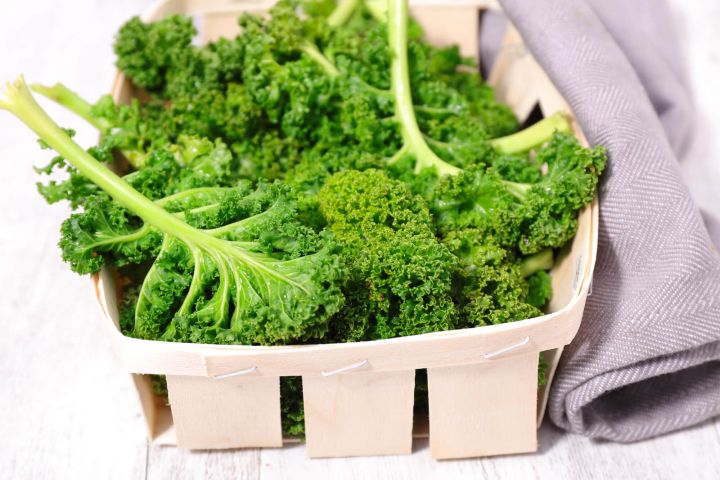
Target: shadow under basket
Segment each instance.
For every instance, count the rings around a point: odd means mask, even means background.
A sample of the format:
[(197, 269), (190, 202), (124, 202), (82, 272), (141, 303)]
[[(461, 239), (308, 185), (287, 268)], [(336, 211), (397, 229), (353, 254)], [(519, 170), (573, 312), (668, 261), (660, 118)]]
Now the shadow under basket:
[[(128, 372), (132, 373), (152, 441), (193, 449), (281, 447), (284, 441), (280, 425), (280, 376), (302, 376), (307, 450), (310, 457), (410, 454), (412, 449), (415, 370), (428, 369), (428, 426), (416, 428), (416, 434), (428, 435), (432, 457), (442, 459), (531, 452), (537, 449), (537, 427), (542, 419), (548, 393), (562, 348), (572, 340), (579, 328), (592, 274), (597, 246), (598, 205), (596, 201), (579, 213), (578, 234), (559, 254), (552, 275), (554, 296), (545, 316), (506, 324), (357, 343), (267, 347), (188, 344), (141, 340), (123, 336), (118, 327), (118, 294), (112, 270), (105, 270), (93, 277), (95, 291), (116, 350)], [(501, 101), (510, 105), (520, 119), (561, 110), (573, 116), (565, 101), (524, 46), (516, 30), (510, 24), (488, 79)], [(492, 1), (435, 2), (411, 2), (412, 15), (425, 27), (427, 40), (436, 45), (459, 44), (464, 55), (477, 57), (481, 12), (499, 7)], [(156, 20), (172, 14), (194, 15), (202, 42), (237, 34), (236, 18), (241, 11), (266, 11), (268, 2), (221, 0), (167, 0), (154, 7), (143, 19)], [(127, 102), (138, 93), (119, 72), (112, 91), (116, 101)], [(153, 393), (147, 374), (167, 375), (169, 405)], [(542, 351), (548, 364), (546, 385), (538, 389), (538, 358)], [(575, 135), (586, 143), (574, 120)]]

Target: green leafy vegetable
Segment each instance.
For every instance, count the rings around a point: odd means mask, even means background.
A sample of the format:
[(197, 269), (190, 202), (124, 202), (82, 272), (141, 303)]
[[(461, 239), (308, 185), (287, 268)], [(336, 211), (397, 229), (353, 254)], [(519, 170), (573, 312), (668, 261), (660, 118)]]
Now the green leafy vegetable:
[(326, 182), (319, 194), (320, 209), (343, 250), (343, 255), (349, 267), (347, 294), (352, 296), (352, 303), (342, 322), (336, 322), (337, 336), (344, 341), (402, 336), (452, 329), (455, 322), (455, 308), (451, 296), (451, 279), (458, 259), (435, 238), (429, 213), (421, 198), (413, 195), (407, 185), (387, 177), (383, 172), (376, 170), (361, 172), (351, 170), (335, 174)]
[(245, 185), (227, 189), (211, 188), (189, 189), (154, 202), (144, 196), (82, 149), (54, 123), (34, 100), (23, 80), (7, 86), (0, 107), (16, 115), (85, 176), (117, 202), (103, 207), (92, 203), (84, 213), (75, 215), (65, 224), (62, 240), (64, 255), (79, 272), (86, 272), (98, 269), (97, 252), (107, 252), (130, 261), (162, 237), (159, 250), (139, 292), (132, 334), (140, 337), (227, 343), (284, 343), (324, 336), (329, 318), (342, 305), (342, 296), (337, 286), (340, 270), (330, 242), (291, 220), (295, 210), (285, 189), (269, 186), (250, 193)]
[[(362, 341), (497, 324), (539, 316), (552, 298), (553, 251), (567, 243), (577, 231), (577, 213), (591, 201), (607, 159), (604, 148), (583, 148), (573, 136), (570, 121), (564, 113), (553, 114), (520, 132), (513, 112), (500, 102), (456, 46), (436, 47), (423, 40), (423, 29), (408, 16), (407, 0), (348, 0), (336, 6), (333, 0), (280, 0), (266, 16), (243, 14), (238, 36), (197, 46), (192, 19), (176, 15), (150, 24), (133, 17), (118, 32), (114, 44), (118, 66), (132, 84), (137, 97), (122, 105), (105, 95), (92, 104), (62, 84), (32, 89), (77, 113), (101, 132), (101, 142), (85, 151), (72, 141), (73, 131), (60, 129), (37, 105), (22, 80), (8, 86), (0, 106), (16, 115), (40, 136), (40, 145), (60, 153), (37, 172), (51, 179), (37, 188), (49, 203), (68, 200), (73, 212), (61, 227), (61, 255), (77, 273), (94, 273), (104, 267), (116, 268), (125, 278), (120, 323), (123, 332), (140, 338), (204, 343), (279, 344)], [(283, 430), (298, 437), (304, 433), (300, 380), (288, 377), (281, 382)], [(546, 365), (541, 358), (539, 377), (544, 382)], [(110, 164), (125, 174), (121, 178), (105, 166)]]

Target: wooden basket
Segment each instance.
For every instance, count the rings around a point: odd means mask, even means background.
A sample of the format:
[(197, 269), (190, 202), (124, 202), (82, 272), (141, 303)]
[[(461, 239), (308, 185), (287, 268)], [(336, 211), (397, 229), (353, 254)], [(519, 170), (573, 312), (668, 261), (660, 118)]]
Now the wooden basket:
[[(296, 346), (229, 346), (171, 343), (135, 339), (123, 336), (118, 327), (117, 293), (112, 272), (107, 269), (93, 278), (97, 297), (111, 332), (117, 352), (135, 381), (151, 440), (192, 449), (213, 449), (282, 446), (279, 380), (281, 376), (302, 376), (306, 429), (307, 453), (312, 457), (401, 454), (412, 453), (414, 385), (416, 369), (427, 369), (429, 394), (429, 427), (416, 426), (416, 435), (428, 435), (432, 457), (439, 459), (469, 457), (536, 451), (537, 427), (542, 419), (550, 384), (563, 346), (572, 340), (580, 324), (594, 264), (597, 245), (598, 206), (596, 201), (580, 213), (578, 234), (560, 255), (552, 272), (554, 297), (545, 316), (512, 323), (369, 342)], [(538, 107), (543, 114), (571, 110), (524, 46), (517, 32), (510, 26), (489, 79), (501, 100), (509, 104), (522, 120)], [(480, 12), (499, 7), (492, 1), (412, 2), (412, 14), (424, 26), (429, 41), (439, 45), (458, 42), (464, 55), (477, 56)], [(237, 33), (236, 17), (242, 11), (267, 11), (269, 2), (225, 0), (165, 0), (145, 15), (144, 20), (156, 20), (172, 14), (189, 14), (197, 18), (202, 42)], [(148, 377), (142, 374), (167, 374), (170, 407), (152, 393)], [(119, 72), (112, 91), (117, 102), (128, 102), (136, 93), (131, 85)], [(547, 386), (537, 390), (538, 357), (541, 351), (549, 365)], [(576, 135), (584, 142), (582, 132), (574, 125)]]

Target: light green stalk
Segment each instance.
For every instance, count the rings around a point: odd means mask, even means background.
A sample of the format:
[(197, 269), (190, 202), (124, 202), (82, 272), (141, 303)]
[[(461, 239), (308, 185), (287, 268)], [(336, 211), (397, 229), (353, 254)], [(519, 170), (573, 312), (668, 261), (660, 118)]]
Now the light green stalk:
[(360, 0), (341, 0), (335, 9), (326, 19), (327, 23), (332, 27), (339, 27), (345, 24), (353, 15), (360, 3)]
[(340, 73), (336, 66), (320, 51), (316, 45), (306, 40), (300, 47), (300, 50), (307, 55), (320, 66), (329, 77), (333, 78), (337, 77)]
[(46, 86), (35, 84), (31, 85), (32, 90), (50, 99), (67, 108), (91, 124), (99, 130), (104, 131), (112, 127), (107, 120), (93, 116), (91, 112), (91, 104), (61, 83), (57, 83), (52, 86)]
[(523, 258), (520, 265), (521, 274), (525, 277), (527, 277), (540, 270), (548, 270), (554, 266), (554, 258), (553, 251), (550, 247), (546, 249), (534, 254)]
[(539, 147), (550, 139), (555, 132), (564, 133), (572, 133), (571, 122), (567, 114), (560, 112), (556, 113), (523, 130), (506, 136), (500, 137), (490, 140), (490, 143), (498, 153), (511, 154), (523, 153), (533, 149)]
[(83, 175), (124, 206), (148, 223), (170, 234), (181, 235), (185, 233), (191, 236), (197, 231), (173, 216), (135, 190), (117, 175), (95, 159), (68, 136), (66, 132), (57, 125), (38, 104), (33, 97), (22, 76), (14, 82), (7, 84), (4, 97), (0, 102), (0, 107), (15, 115), (49, 145), (75, 167)]
[(439, 176), (460, 174), (460, 169), (444, 161), (434, 153), (425, 140), (417, 122), (411, 92), (407, 51), (408, 27), (408, 7), (407, 0), (388, 0), (388, 22), (389, 42), (392, 58), (391, 72), (392, 82), (391, 88), (395, 98), (395, 114), (401, 127), (404, 143), (408, 150), (416, 158), (415, 171), (419, 172), (427, 168), (435, 168)]
[[(70, 163), (84, 176), (141, 219), (169, 236), (177, 238), (187, 244), (190, 249), (199, 248), (212, 253), (223, 254), (235, 259), (248, 266), (275, 276), (280, 276), (264, 264), (262, 256), (250, 253), (234, 247), (232, 243), (219, 239), (191, 226), (139, 193), (120, 177), (94, 158), (68, 136), (66, 132), (57, 125), (34, 99), (21, 75), (15, 82), (7, 84), (0, 98), (0, 108), (9, 111), (24, 123), (49, 145)], [(274, 259), (267, 258), (271, 264)]]

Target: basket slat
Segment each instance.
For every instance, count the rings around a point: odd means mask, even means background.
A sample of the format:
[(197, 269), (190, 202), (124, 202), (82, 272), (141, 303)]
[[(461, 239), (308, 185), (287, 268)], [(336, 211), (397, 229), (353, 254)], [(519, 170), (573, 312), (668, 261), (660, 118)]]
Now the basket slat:
[(303, 393), (305, 413), (307, 451), (310, 458), (327, 457), (375, 455), (410, 454), (412, 447), (414, 388), (415, 370), (396, 372), (350, 372), (327, 377), (320, 376), (303, 376)]
[(192, 449), (213, 449), (255, 447), (282, 447), (282, 436), (280, 406), (279, 377), (244, 376), (218, 380), (204, 377), (178, 376), (167, 375), (169, 398), (179, 446)]
[(536, 411), (538, 352), (534, 350), (524, 354), (500, 359), (483, 364), (446, 368), (428, 369), (430, 448), (433, 457), (437, 459), (459, 458), (528, 452), (534, 452), (537, 446), (536, 423)]

